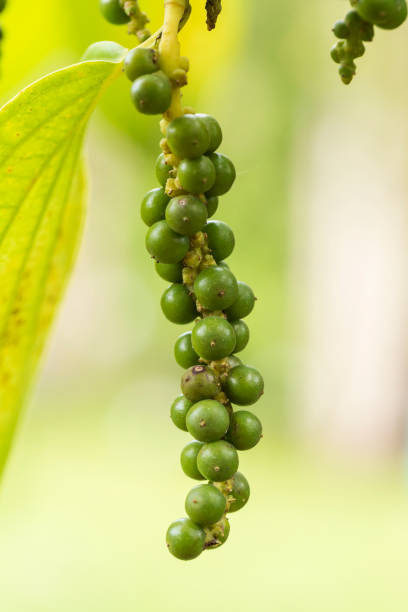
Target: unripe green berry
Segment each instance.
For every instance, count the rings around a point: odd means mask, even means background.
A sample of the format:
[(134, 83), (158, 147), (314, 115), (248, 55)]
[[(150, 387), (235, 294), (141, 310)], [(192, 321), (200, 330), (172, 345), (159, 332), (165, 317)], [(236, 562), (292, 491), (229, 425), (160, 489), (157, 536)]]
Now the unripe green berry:
[(187, 253), (190, 245), (188, 237), (179, 235), (171, 229), (165, 221), (159, 221), (149, 228), (146, 238), (146, 247), (151, 256), (159, 262), (168, 264), (177, 263), (182, 260)]
[(347, 40), (345, 46), (345, 50), (349, 57), (353, 59), (360, 57), (365, 53), (365, 47), (363, 43), (359, 40)]
[(183, 449), (181, 453), (180, 462), (184, 473), (190, 478), (197, 480), (205, 480), (204, 476), (199, 472), (197, 465), (197, 457), (201, 449), (204, 445), (204, 443), (197, 441), (193, 441), (186, 445)]
[(207, 196), (220, 196), (228, 192), (234, 183), (236, 176), (236, 171), (234, 166), (230, 159), (226, 156), (218, 153), (213, 153), (209, 155), (209, 157), (215, 169), (215, 181), (212, 186), (207, 192)]
[(214, 525), (205, 528), (206, 536), (206, 540), (204, 546), (205, 550), (211, 550), (215, 549), (219, 547), (226, 542), (229, 536), (230, 530), (230, 524), (227, 518), (223, 517), (221, 520)]
[(205, 533), (203, 529), (188, 518), (183, 518), (174, 522), (169, 526), (166, 537), (167, 546), (171, 554), (177, 558), (183, 560), (190, 560), (199, 556), (204, 549), (205, 537)]
[(384, 29), (394, 29), (400, 26), (405, 20), (407, 16), (407, 5), (405, 0), (353, 0), (352, 4), (360, 16), (365, 20)]
[(186, 512), (193, 522), (201, 526), (208, 526), (218, 522), (222, 517), (225, 511), (226, 505), (226, 499), (219, 489), (211, 484), (201, 484), (193, 488), (188, 494), (185, 501), (185, 508)]
[(147, 226), (151, 226), (157, 222), (164, 219), (166, 208), (170, 200), (171, 199), (167, 196), (163, 187), (149, 190), (144, 197), (141, 204), (141, 215), (142, 219)]
[(182, 283), (183, 277), (182, 271), (183, 267), (181, 263), (169, 264), (165, 264), (156, 262), (155, 267), (156, 271), (161, 278), (171, 283)]
[(205, 152), (210, 153), (214, 152), (218, 149), (222, 142), (222, 130), (220, 125), (216, 119), (209, 115), (200, 113), (196, 115), (205, 125), (209, 135), (209, 146)]
[(341, 41), (332, 46), (330, 53), (331, 57), (332, 58), (334, 62), (339, 63), (341, 62), (344, 56), (344, 43), (345, 42)]
[(150, 115), (162, 114), (167, 111), (171, 103), (172, 89), (170, 81), (168, 77), (162, 72), (158, 72), (141, 76), (134, 81), (131, 88), (131, 93), (134, 104), (139, 112)]
[(214, 398), (220, 391), (220, 384), (214, 370), (207, 366), (203, 365), (197, 365), (188, 369), (183, 375), (181, 381), (181, 388), (184, 395), (193, 402), (197, 402), (201, 400)]
[(206, 442), (212, 442), (220, 439), (226, 434), (230, 424), (230, 417), (228, 412), (224, 405), (217, 401), (208, 399), (194, 403), (189, 410), (186, 419), (186, 425), (190, 434), (199, 441)]
[(223, 310), (232, 305), (238, 296), (238, 285), (234, 275), (228, 270), (222, 267), (216, 266), (212, 266), (201, 271), (194, 283), (194, 292), (199, 302), (205, 309), (212, 310)]
[(349, 63), (342, 63), (340, 66), (339, 70), (339, 74), (343, 83), (346, 84), (350, 84), (356, 72), (355, 64), (353, 62)]
[(210, 159), (206, 156), (202, 156), (194, 159), (183, 159), (178, 166), (178, 178), (183, 189), (193, 194), (200, 194), (205, 192), (213, 186), (216, 178), (215, 168)]
[(198, 470), (209, 480), (216, 482), (222, 482), (232, 477), (238, 469), (239, 461), (238, 454), (235, 448), (228, 442), (222, 440), (208, 443), (203, 446), (198, 454), (197, 461)]
[(264, 382), (262, 377), (258, 370), (249, 366), (240, 365), (230, 370), (229, 374), (224, 384), (224, 390), (231, 402), (235, 404), (244, 406), (253, 404), (260, 398), (264, 391)]
[(228, 321), (221, 317), (213, 316), (209, 316), (197, 322), (192, 332), (192, 344), (194, 349), (200, 357), (208, 361), (218, 360), (228, 356), (234, 351), (236, 340), (234, 329)]
[(177, 324), (187, 324), (194, 320), (197, 316), (197, 312), (195, 303), (187, 288), (182, 284), (172, 284), (163, 294), (161, 300), (161, 308), (166, 318), (170, 321)]
[(242, 410), (234, 412), (231, 418), (230, 426), (226, 438), (238, 450), (243, 451), (248, 450), (256, 446), (262, 437), (262, 425), (258, 417), (249, 411)]
[(167, 138), (170, 149), (175, 155), (181, 159), (188, 158), (194, 158), (199, 157), (205, 153), (208, 149), (210, 141), (210, 137), (208, 131), (204, 122), (199, 119), (196, 115), (186, 114), (172, 120), (167, 129)]
[(249, 341), (250, 334), (249, 329), (245, 322), (241, 320), (231, 322), (231, 324), (234, 329), (236, 336), (236, 345), (234, 351), (236, 353), (244, 350), (247, 345)]
[(256, 299), (254, 294), (251, 288), (245, 283), (241, 281), (238, 281), (238, 296), (235, 302), (225, 311), (227, 316), (230, 321), (235, 321), (239, 319), (243, 319), (251, 313), (254, 307)]
[(158, 63), (159, 61), (158, 52), (154, 49), (148, 49), (137, 47), (129, 51), (124, 61), (124, 68), (126, 76), (133, 82), (139, 77), (146, 74), (150, 74), (158, 71), (159, 67)]
[(123, 9), (119, 1), (120, 0), (100, 0), (100, 9), (103, 16), (106, 20), (112, 24), (117, 25), (122, 25), (128, 23), (130, 19)]
[(192, 346), (192, 332), (188, 331), (181, 335), (180, 335), (175, 344), (174, 353), (176, 361), (179, 365), (185, 369), (187, 369), (198, 364), (199, 360), (199, 356), (194, 350)]
[(207, 217), (209, 218), (213, 216), (217, 210), (218, 208), (219, 200), (217, 196), (215, 196), (207, 198), (206, 206), (207, 208)]
[(166, 209), (165, 216), (169, 227), (180, 234), (189, 236), (194, 234), (203, 229), (207, 220), (207, 210), (205, 204), (197, 198), (191, 195), (184, 195), (173, 198), (169, 203)]
[(173, 422), (175, 426), (184, 431), (188, 431), (186, 423), (186, 416), (193, 403), (189, 400), (183, 395), (181, 395), (176, 398), (171, 406), (170, 415)]
[(350, 36), (350, 31), (348, 27), (344, 21), (343, 20), (339, 20), (334, 24), (333, 28), (333, 32), (336, 37), (340, 39), (346, 39)]
[(165, 188), (167, 181), (171, 176), (170, 174), (172, 170), (172, 166), (166, 163), (165, 157), (162, 152), (158, 157), (156, 161), (155, 167), (155, 171), (158, 182)]
[(230, 480), (226, 483), (227, 495), (227, 512), (231, 513), (239, 510), (245, 506), (250, 496), (250, 487), (248, 482), (244, 475), (240, 472), (236, 472)]
[(235, 237), (230, 227), (224, 222), (217, 220), (212, 220), (208, 222), (203, 231), (208, 235), (208, 245), (211, 250), (214, 259), (218, 262), (227, 258), (233, 252), (235, 244)]

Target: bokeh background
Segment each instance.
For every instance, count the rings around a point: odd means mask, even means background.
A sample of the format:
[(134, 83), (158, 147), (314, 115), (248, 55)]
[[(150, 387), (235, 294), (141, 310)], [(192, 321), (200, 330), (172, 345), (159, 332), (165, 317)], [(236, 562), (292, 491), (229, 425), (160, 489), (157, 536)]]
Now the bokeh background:
[[(408, 25), (395, 32), (379, 32), (358, 65), (358, 76), (349, 88), (342, 86), (328, 54), (333, 39), (330, 26), (349, 9), (345, 0), (285, 2), (226, 0), (219, 25), (211, 34), (205, 30), (203, 0), (193, 0), (193, 18), (182, 34), (182, 52), (190, 56), (192, 68), (184, 102), (199, 111), (214, 114), (224, 127), (223, 151), (237, 163), (238, 179), (233, 190), (223, 198), (218, 217), (233, 226), (238, 244), (230, 262), (238, 277), (252, 284), (260, 301), (249, 320), (253, 336), (243, 358), (263, 371), (268, 391), (255, 408), (265, 425), (264, 442), (252, 452), (241, 454), (241, 468), (252, 485), (252, 497), (246, 509), (232, 517), (229, 544), (188, 564), (172, 559), (163, 543), (168, 523), (181, 515), (190, 483), (181, 472), (177, 459), (187, 437), (172, 426), (168, 415), (181, 373), (171, 353), (180, 330), (163, 319), (158, 305), (164, 282), (157, 277), (144, 248), (145, 228), (139, 218), (139, 203), (145, 191), (155, 186), (153, 163), (159, 151), (157, 120), (136, 115), (129, 100), (129, 85), (123, 77), (106, 95), (90, 126), (86, 150), (90, 179), (90, 200), (84, 237), (76, 270), (60, 313), (34, 393), (24, 416), (2, 486), (0, 509), (0, 609), (4, 612), (173, 612), (258, 609), (282, 612), (405, 612), (407, 608), (408, 504), (404, 453), (408, 359), (407, 180)], [(0, 92), (3, 101), (43, 74), (78, 60), (90, 42), (112, 39), (132, 46), (124, 30), (105, 24), (99, 15), (97, 0), (64, 2), (9, 0)], [(161, 24), (162, 2), (141, 2), (152, 16), (152, 29)]]

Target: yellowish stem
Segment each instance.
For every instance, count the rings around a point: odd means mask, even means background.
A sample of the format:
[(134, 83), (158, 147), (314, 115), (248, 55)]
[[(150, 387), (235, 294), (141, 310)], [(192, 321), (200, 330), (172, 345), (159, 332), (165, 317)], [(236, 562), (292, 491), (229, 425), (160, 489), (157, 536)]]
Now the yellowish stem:
[[(164, 4), (165, 6), (164, 22), (162, 30), (162, 35), (159, 47), (161, 69), (170, 77), (180, 66), (180, 45), (178, 39), (178, 29), (186, 7), (186, 0), (165, 0)], [(180, 88), (176, 85), (173, 86), (172, 101), (170, 107), (166, 113), (165, 118), (170, 121), (174, 118), (183, 114), (181, 99)]]

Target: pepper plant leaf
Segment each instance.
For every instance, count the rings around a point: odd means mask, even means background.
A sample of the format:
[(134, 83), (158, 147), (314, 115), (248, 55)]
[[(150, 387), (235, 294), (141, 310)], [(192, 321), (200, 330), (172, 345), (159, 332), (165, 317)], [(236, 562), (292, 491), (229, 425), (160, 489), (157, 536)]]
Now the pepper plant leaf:
[(105, 88), (121, 73), (121, 64), (126, 51), (123, 47), (121, 52), (73, 65), (48, 75), (22, 91), (0, 110), (0, 473), (5, 465), (22, 406), (71, 270), (77, 249), (84, 212), (85, 183), (81, 165), (81, 152), (84, 133), (89, 118)]

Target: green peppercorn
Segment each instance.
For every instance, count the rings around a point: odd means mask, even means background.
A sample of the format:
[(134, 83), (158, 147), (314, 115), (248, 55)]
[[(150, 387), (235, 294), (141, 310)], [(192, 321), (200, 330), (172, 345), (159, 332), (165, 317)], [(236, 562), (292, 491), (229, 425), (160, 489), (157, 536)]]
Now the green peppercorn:
[(260, 398), (264, 391), (264, 382), (262, 377), (258, 370), (249, 366), (241, 365), (230, 370), (229, 374), (224, 384), (224, 390), (231, 402), (238, 405), (250, 405), (255, 403)]
[(232, 444), (222, 440), (206, 443), (199, 452), (197, 458), (197, 465), (199, 472), (209, 480), (216, 482), (221, 482), (230, 479), (237, 470), (239, 463), (238, 453)]
[(175, 197), (170, 201), (166, 209), (165, 216), (169, 227), (180, 234), (190, 236), (203, 229), (207, 220), (207, 210), (205, 204), (197, 198), (191, 195), (182, 195), (184, 196)]
[(249, 411), (242, 410), (234, 412), (231, 418), (230, 426), (226, 438), (230, 443), (234, 445), (236, 449), (241, 451), (248, 450), (256, 446), (262, 437), (262, 425), (258, 417)]
[(178, 166), (178, 178), (182, 187), (187, 191), (194, 194), (200, 194), (205, 192), (213, 186), (216, 178), (216, 175), (214, 166), (209, 158), (205, 156), (201, 156), (193, 159), (183, 159)]
[(353, 0), (352, 4), (356, 10), (363, 19), (384, 29), (393, 29), (399, 27), (405, 20), (407, 16), (407, 5), (405, 0)]
[(222, 517), (225, 511), (226, 505), (226, 499), (219, 489), (211, 484), (202, 484), (194, 487), (188, 494), (185, 501), (185, 511), (193, 522), (201, 526), (208, 526), (218, 522)]
[(179, 365), (185, 369), (187, 369), (198, 364), (199, 360), (199, 356), (194, 350), (192, 346), (192, 332), (188, 331), (179, 336), (175, 344), (174, 353), (176, 361)]
[(187, 324), (194, 320), (197, 316), (197, 312), (195, 302), (188, 290), (183, 284), (172, 284), (163, 294), (161, 300), (161, 308), (166, 318), (170, 321), (177, 324)]
[(194, 116), (198, 117), (202, 121), (203, 121), (209, 134), (209, 146), (205, 152), (210, 153), (214, 152), (218, 149), (222, 142), (222, 130), (220, 125), (216, 119), (209, 115), (200, 113)]
[(194, 404), (183, 395), (179, 395), (174, 401), (171, 406), (170, 415), (173, 422), (175, 426), (184, 431), (188, 431), (186, 423), (186, 416), (189, 410)]
[(205, 533), (203, 529), (188, 518), (183, 518), (174, 522), (169, 526), (166, 537), (167, 546), (171, 554), (177, 558), (183, 560), (190, 560), (199, 556), (204, 549), (205, 537)]
[(206, 204), (207, 210), (207, 217), (209, 218), (213, 216), (217, 210), (218, 208), (219, 200), (217, 196), (215, 196), (207, 198)]
[(195, 115), (187, 114), (172, 120), (167, 129), (167, 141), (172, 152), (181, 159), (188, 158), (194, 158), (199, 157), (205, 153), (209, 148), (210, 138), (209, 133), (204, 122)]
[(158, 182), (165, 188), (167, 181), (171, 176), (172, 166), (166, 163), (165, 157), (162, 152), (158, 157), (156, 161), (155, 167), (155, 171)]
[(350, 35), (350, 31), (348, 27), (344, 21), (343, 20), (339, 20), (334, 24), (333, 28), (333, 32), (336, 37), (340, 39), (347, 39)]
[(227, 484), (228, 492), (227, 511), (230, 513), (238, 511), (245, 506), (250, 496), (250, 487), (248, 482), (244, 475), (240, 472), (236, 472)]
[(236, 340), (234, 329), (228, 321), (221, 317), (213, 316), (209, 316), (197, 322), (192, 332), (192, 344), (194, 349), (200, 357), (208, 361), (223, 359), (229, 355), (234, 351)]
[(159, 61), (158, 52), (153, 48), (148, 49), (137, 47), (129, 51), (124, 61), (124, 68), (126, 76), (133, 82), (139, 77), (146, 74), (150, 74), (158, 71), (159, 67), (158, 63)]
[(231, 189), (236, 177), (235, 167), (229, 158), (224, 155), (217, 153), (213, 153), (209, 155), (209, 157), (215, 169), (215, 181), (212, 186), (207, 192), (208, 196), (220, 196), (226, 193)]
[(238, 281), (238, 296), (235, 302), (225, 311), (227, 316), (230, 321), (234, 321), (239, 319), (243, 319), (251, 313), (254, 307), (256, 299), (254, 294), (251, 288), (245, 283), (241, 281)]
[(353, 61), (349, 63), (342, 63), (340, 66), (339, 70), (339, 74), (343, 83), (346, 84), (350, 84), (356, 72), (356, 67)]
[(197, 457), (201, 449), (204, 445), (204, 442), (194, 441), (186, 445), (183, 449), (181, 453), (180, 462), (184, 473), (190, 478), (197, 480), (205, 480), (204, 476), (199, 472), (197, 465)]
[(249, 341), (250, 334), (249, 329), (245, 322), (241, 320), (231, 322), (231, 324), (234, 329), (236, 336), (236, 345), (234, 349), (235, 353), (242, 351), (247, 345)]
[(220, 391), (220, 384), (214, 370), (207, 366), (201, 365), (197, 365), (188, 369), (183, 375), (181, 381), (181, 388), (184, 395), (193, 402), (197, 402), (203, 399), (210, 399), (215, 397)]
[(180, 262), (188, 252), (190, 244), (188, 237), (178, 234), (172, 230), (165, 221), (159, 221), (149, 228), (146, 238), (146, 247), (148, 251), (158, 262), (170, 264)]
[(167, 111), (171, 103), (172, 89), (169, 78), (162, 72), (158, 72), (141, 76), (134, 81), (131, 88), (131, 93), (134, 104), (139, 112), (150, 115), (161, 114)]
[(194, 292), (201, 305), (208, 310), (223, 310), (232, 305), (238, 296), (238, 287), (237, 282), (233, 274), (228, 270), (223, 267), (213, 266), (201, 271), (194, 283)]
[(212, 550), (218, 548), (227, 541), (230, 531), (230, 524), (227, 518), (223, 517), (222, 519), (215, 524), (205, 528), (206, 536), (206, 540), (204, 546), (205, 550)]
[[(194, 403), (189, 410), (186, 419), (186, 425), (190, 434), (199, 441), (206, 442), (212, 442), (220, 439), (226, 434), (230, 424), (230, 417), (228, 412), (224, 405), (217, 401), (208, 399)], [(210, 522), (216, 522), (217, 519)]]
[(165, 264), (156, 262), (155, 267), (156, 271), (161, 278), (171, 283), (182, 283), (183, 277), (182, 273), (183, 267), (181, 263), (169, 264)]
[(121, 25), (129, 22), (130, 20), (129, 16), (125, 12), (120, 4), (119, 0), (100, 0), (100, 9), (103, 16), (106, 20), (112, 24), (117, 25)]
[(165, 211), (170, 199), (166, 194), (164, 188), (160, 187), (149, 191), (144, 197), (141, 204), (141, 215), (142, 219), (147, 226), (151, 226), (155, 223), (165, 218)]
[(212, 220), (208, 222), (203, 231), (208, 235), (208, 245), (211, 250), (214, 259), (218, 262), (227, 258), (233, 251), (235, 244), (235, 237), (230, 227), (224, 222), (217, 220)]

